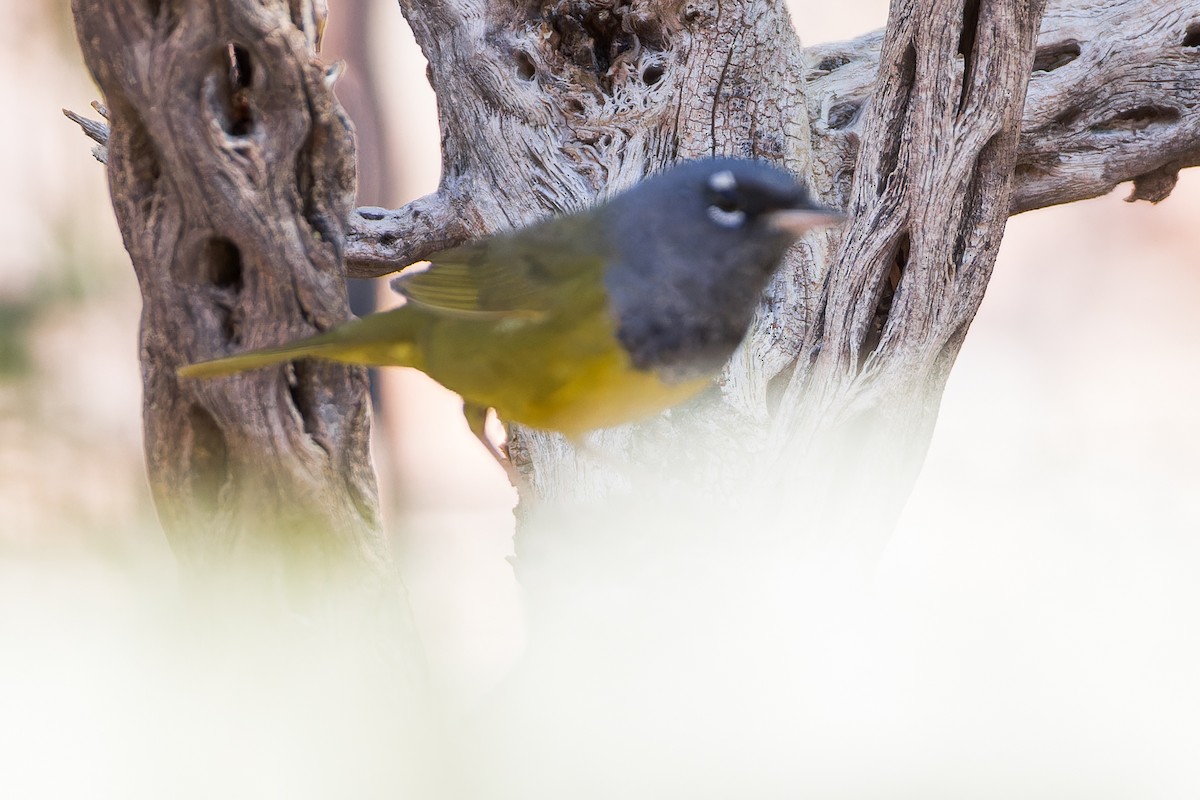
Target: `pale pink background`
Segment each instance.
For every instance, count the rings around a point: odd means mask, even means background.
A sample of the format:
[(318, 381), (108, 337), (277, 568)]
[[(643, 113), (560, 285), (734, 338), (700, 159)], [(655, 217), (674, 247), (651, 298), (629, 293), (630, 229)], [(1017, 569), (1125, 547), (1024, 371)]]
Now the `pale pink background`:
[[(925, 629), (945, 633), (966, 624), (1013, 632), (1016, 652), (1040, 659), (1042, 642), (1080, 670), (1101, 669), (1117, 684), (1144, 676), (1167, 687), (1153, 700), (1198, 709), (1193, 677), (1154, 665), (1194, 663), (1200, 570), (1200, 335), (1195, 308), (1200, 292), (1200, 173), (1192, 171), (1161, 206), (1123, 204), (1126, 186), (1103, 198), (1012, 219), (992, 284), (951, 379), (926, 467), (880, 569), (882, 583), (922, 599)], [(74, 603), (120, 615), (128, 600), (173, 582), (173, 564), (154, 521), (142, 473), (136, 336), (140, 297), (107, 202), (103, 171), (90, 157), (88, 143), (58, 112), (63, 106), (82, 111), (97, 94), (75, 52), (64, 6), (0, 0), (0, 106), (8, 110), (0, 135), (0, 303), (23, 302), (44, 286), (59, 288), (29, 329), (34, 374), (0, 385), (0, 648), (20, 637), (25, 612), (44, 614), (53, 630)], [(512, 490), (463, 426), (455, 398), (419, 375), (393, 370), (384, 378), (392, 424), (376, 445), (393, 456), (397, 469), (384, 475), (384, 493), (403, 513), (392, 521), (416, 615), (441, 681), (469, 698), (496, 682), (521, 645), (519, 598), (509, 567)], [(437, 186), (437, 128), (423, 65), (393, 4), (380, 1), (374, 11), (389, 88), (386, 110), (403, 183), (394, 205), (428, 192)], [(844, 38), (884, 24), (886, 2), (793, 3), (796, 24), (808, 43)], [(1163, 723), (1131, 708), (1120, 723), (1132, 740)], [(1066, 645), (1047, 615), (1076, 635), (1106, 636)], [(1170, 728), (1170, 741), (1182, 746), (1194, 733)], [(996, 655), (978, 656), (985, 671)]]

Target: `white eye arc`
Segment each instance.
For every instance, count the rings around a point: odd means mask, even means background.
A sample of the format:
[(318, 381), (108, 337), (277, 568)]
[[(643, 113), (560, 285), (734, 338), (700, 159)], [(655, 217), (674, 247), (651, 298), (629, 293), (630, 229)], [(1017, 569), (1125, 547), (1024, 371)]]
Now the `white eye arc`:
[(709, 188), (718, 192), (726, 192), (736, 189), (737, 183), (732, 171), (728, 170), (722, 170), (711, 175), (708, 182)]
[(746, 213), (740, 209), (729, 210), (725, 210), (711, 204), (707, 209), (708, 216), (715, 222), (723, 227), (730, 228), (737, 228), (742, 226), (746, 220)]

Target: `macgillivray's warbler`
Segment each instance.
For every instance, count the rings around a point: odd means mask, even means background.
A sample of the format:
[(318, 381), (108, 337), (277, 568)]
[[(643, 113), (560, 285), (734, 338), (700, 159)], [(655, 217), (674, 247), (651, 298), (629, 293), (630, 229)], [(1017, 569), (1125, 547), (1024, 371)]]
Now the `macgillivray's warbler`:
[(482, 430), (486, 409), (493, 408), (501, 419), (576, 437), (588, 431), (645, 418), (693, 396), (709, 384), (745, 336), (757, 301), (788, 247), (805, 231), (842, 220), (841, 213), (817, 205), (794, 176), (764, 163), (731, 158), (682, 162), (590, 210), (548, 220), (516, 231), (498, 234), (430, 256), (428, 270), (406, 269), (392, 284), (408, 300), (405, 304), (281, 346), (255, 350), (181, 367), (180, 377), (219, 376), (301, 358), (320, 358), (355, 364), (415, 367), (464, 398), (464, 413), (476, 435), (495, 452)]

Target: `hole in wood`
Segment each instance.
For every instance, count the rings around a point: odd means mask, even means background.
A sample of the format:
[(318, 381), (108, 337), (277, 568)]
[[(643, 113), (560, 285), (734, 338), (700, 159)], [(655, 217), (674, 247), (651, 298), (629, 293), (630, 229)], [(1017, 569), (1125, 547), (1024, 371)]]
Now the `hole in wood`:
[(1057, 115), (1053, 120), (1053, 124), (1060, 127), (1068, 128), (1074, 125), (1081, 115), (1081, 111), (1076, 108), (1068, 108)]
[(960, 34), (960, 38), (958, 46), (958, 53), (969, 63), (972, 57), (978, 29), (980, 10), (980, 0), (968, 0), (964, 3), (963, 14), (963, 24)]
[(221, 289), (231, 289), (235, 292), (241, 291), (243, 285), (242, 262), (239, 249), (228, 239), (217, 237), (209, 240), (205, 245), (204, 256), (208, 281), (214, 286)]
[(254, 127), (254, 118), (251, 94), (254, 77), (252, 60), (249, 51), (244, 47), (236, 43), (228, 43), (222, 54), (221, 65), (225, 75), (221, 91), (222, 106), (221, 123), (223, 130), (231, 136), (244, 137), (250, 134)]
[(187, 474), (188, 488), (193, 502), (201, 511), (210, 512), (219, 508), (220, 494), (229, 477), (229, 460), (227, 443), (222, 431), (212, 415), (200, 405), (194, 404), (188, 409), (187, 420), (191, 435), (187, 456), (188, 466)]
[(558, 0), (558, 2), (533, 4), (542, 6), (539, 21), (549, 25), (552, 33), (546, 42), (562, 59), (587, 73), (604, 92), (610, 91), (614, 80), (621, 81), (643, 52), (661, 52), (667, 47), (667, 35), (660, 13), (648, 11), (632, 0), (606, 0), (602, 3), (591, 0)]
[(1092, 127), (1093, 132), (1112, 132), (1135, 131), (1143, 130), (1154, 125), (1170, 124), (1178, 121), (1181, 117), (1181, 113), (1177, 108), (1155, 105), (1145, 105), (1120, 113), (1106, 121)]
[(685, 7), (683, 15), (684, 21), (691, 23), (695, 22), (703, 17), (712, 16), (706, 10), (701, 8), (697, 3), (688, 3)]
[(311, 362), (301, 359), (291, 363), (288, 372), (288, 381), (289, 397), (300, 419), (306, 435), (317, 445), (328, 453), (329, 449), (321, 437), (321, 403), (319, 399), (319, 390), (314, 384), (313, 366)]
[(1018, 178), (1030, 180), (1049, 175), (1050, 171), (1044, 165), (1032, 162), (1019, 161), (1014, 168), (1014, 173)]
[(662, 66), (657, 64), (653, 64), (646, 67), (643, 71), (641, 77), (644, 84), (648, 86), (652, 86), (660, 82), (664, 74), (664, 70)]
[(240, 250), (229, 240), (222, 237), (214, 237), (206, 242), (201, 255), (202, 261), (200, 274), (205, 281), (216, 290), (212, 296), (213, 304), (221, 335), (226, 344), (240, 345), (240, 332), (236, 316), (237, 298), (243, 287), (243, 268)]
[(523, 50), (516, 50), (513, 55), (516, 66), (518, 77), (525, 81), (533, 81), (537, 73), (536, 66), (531, 56)]
[(828, 73), (846, 65), (851, 60), (849, 56), (841, 54), (827, 56), (819, 62), (816, 68), (817, 71)]
[(859, 364), (860, 368), (879, 345), (890, 316), (894, 300), (904, 276), (908, 260), (911, 240), (907, 231), (900, 238), (893, 249), (893, 253), (879, 290), (879, 296), (873, 316), (859, 352)]
[(1182, 44), (1186, 48), (1200, 48), (1200, 22), (1195, 22), (1188, 26)]
[(229, 61), (229, 76), (231, 87), (235, 89), (242, 89), (249, 88), (253, 81), (253, 69), (249, 52), (243, 46), (231, 42), (227, 47), (227, 54)]
[(154, 142), (140, 117), (133, 112), (130, 121), (129, 149), (127, 159), (134, 185), (130, 187), (130, 196), (137, 199), (139, 209), (143, 215), (148, 216), (153, 212), (161, 170), (157, 151)]
[(1047, 73), (1055, 70), (1073, 61), (1081, 55), (1081, 49), (1079, 43), (1073, 40), (1069, 40), (1040, 48), (1036, 51), (1033, 71)]
[(965, 109), (973, 80), (975, 60), (974, 55), (979, 23), (981, 0), (965, 0), (963, 11), (963, 26), (961, 30), (958, 51), (963, 60), (962, 86), (957, 108), (959, 114)]
[(861, 101), (852, 101), (835, 105), (830, 109), (828, 117), (828, 126), (835, 130), (841, 130), (852, 126), (858, 119), (862, 106)]

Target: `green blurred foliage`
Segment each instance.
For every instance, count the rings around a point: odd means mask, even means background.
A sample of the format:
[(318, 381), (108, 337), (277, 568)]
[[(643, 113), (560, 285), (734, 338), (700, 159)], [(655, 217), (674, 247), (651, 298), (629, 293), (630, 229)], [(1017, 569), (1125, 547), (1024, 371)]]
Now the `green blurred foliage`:
[(37, 371), (31, 348), (37, 325), (47, 313), (63, 308), (75, 307), (104, 295), (114, 271), (96, 264), (94, 254), (106, 251), (81, 235), (66, 213), (48, 223), (54, 231), (55, 248), (44, 267), (36, 276), (27, 290), (12, 297), (0, 297), (0, 380), (8, 381), (31, 378)]

